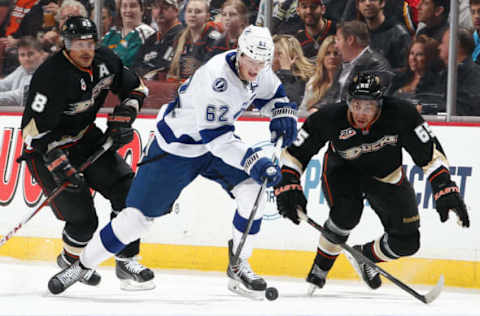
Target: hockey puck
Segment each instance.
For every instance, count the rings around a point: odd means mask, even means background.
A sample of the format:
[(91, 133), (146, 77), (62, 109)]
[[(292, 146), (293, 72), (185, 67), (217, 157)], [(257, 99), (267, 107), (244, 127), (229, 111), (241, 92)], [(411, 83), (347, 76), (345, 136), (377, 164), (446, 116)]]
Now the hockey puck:
[(278, 290), (274, 287), (268, 287), (265, 292), (265, 297), (270, 301), (276, 300), (278, 298), (279, 294)]

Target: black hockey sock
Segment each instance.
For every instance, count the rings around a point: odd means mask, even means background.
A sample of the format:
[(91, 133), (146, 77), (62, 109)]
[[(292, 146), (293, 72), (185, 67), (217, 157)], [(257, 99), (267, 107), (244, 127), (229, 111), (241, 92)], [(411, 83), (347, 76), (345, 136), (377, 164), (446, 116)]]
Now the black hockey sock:
[(377, 255), (375, 252), (374, 247), (374, 241), (369, 242), (361, 246), (362, 248), (362, 252), (365, 256), (371, 260), (376, 263), (380, 262), (384, 262), (384, 260), (381, 260)]
[(319, 248), (317, 248), (317, 254), (315, 258), (315, 264), (324, 271), (329, 271), (333, 265), (338, 255), (331, 255), (326, 253)]

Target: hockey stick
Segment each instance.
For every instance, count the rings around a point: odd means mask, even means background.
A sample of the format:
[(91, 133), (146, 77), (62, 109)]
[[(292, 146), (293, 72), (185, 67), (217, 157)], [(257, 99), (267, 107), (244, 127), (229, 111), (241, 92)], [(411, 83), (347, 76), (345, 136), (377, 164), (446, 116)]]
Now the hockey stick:
[[(355, 249), (344, 243), (340, 243), (339, 246), (352, 255), (358, 262), (366, 264), (375, 270), (396, 285), (417, 299), (426, 304), (433, 302), (440, 294), (443, 288), (444, 283), (444, 279), (443, 275), (441, 275), (435, 287), (431, 289), (428, 293), (424, 295), (420, 294), (416, 291), (380, 267), (373, 262), (373, 261), (366, 257), (359, 251)], [(309, 217), (303, 212), (299, 210), (297, 210), (300, 219), (305, 221), (313, 227), (322, 233), (326, 233), (324, 228)]]
[[(239, 244), (236, 249), (235, 254), (232, 260), (233, 265), (237, 264), (239, 258), (249, 232), (253, 223), (254, 218), (258, 208), (260, 200), (264, 193), (266, 188), (267, 179), (265, 179), (257, 195), (248, 220), (246, 229), (243, 233)], [(279, 159), (283, 137), (280, 137), (277, 141), (274, 147), (274, 152), (272, 156), (272, 163), (277, 164)]]
[[(35, 216), (42, 208), (48, 204), (57, 196), (66, 189), (68, 183), (66, 182), (60, 186), (56, 187), (46, 199), (42, 203), (40, 206), (27, 216), (19, 223), (8, 233), (0, 240), (0, 247), (4, 245), (15, 233)], [(100, 149), (93, 153), (79, 168), (79, 172), (83, 171), (87, 168), (102, 155), (112, 146), (113, 142), (112, 138), (107, 138), (107, 139)]]

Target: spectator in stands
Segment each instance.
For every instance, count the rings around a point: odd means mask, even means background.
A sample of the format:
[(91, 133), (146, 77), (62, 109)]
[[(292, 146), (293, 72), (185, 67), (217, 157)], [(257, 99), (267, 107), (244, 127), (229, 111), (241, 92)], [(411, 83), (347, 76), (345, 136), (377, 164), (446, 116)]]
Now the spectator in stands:
[[(113, 12), (111, 7), (107, 6), (103, 6), (102, 9), (102, 15), (101, 20), (102, 18), (102, 24), (101, 33), (99, 37), (100, 39), (104, 39), (103, 38), (113, 25), (113, 20), (114, 12)], [(91, 14), (89, 19), (94, 20), (95, 18), (95, 9), (93, 9)]]
[(60, 50), (63, 46), (63, 41), (60, 34), (60, 30), (68, 18), (74, 16), (80, 16), (87, 17), (87, 11), (84, 5), (80, 2), (76, 0), (64, 0), (59, 8), (55, 17), (55, 27), (50, 30), (43, 35), (42, 42), (46, 48), (47, 47), (50, 52), (55, 52)]
[(394, 19), (386, 19), (383, 11), (386, 0), (357, 0), (357, 10), (360, 20), (366, 22), (370, 36), (370, 47), (383, 55), (389, 62), (393, 69), (400, 69), (406, 65), (407, 54), (409, 45), (411, 41), (410, 35), (405, 26)]
[(30, 36), (22, 37), (18, 42), (18, 58), (20, 65), (17, 69), (6, 77), (0, 80), (0, 105), (5, 106), (22, 106), (23, 104), (24, 95), (26, 95), (30, 81), (34, 72), (40, 64), (44, 61), (48, 54), (43, 49), (42, 45), (38, 40)]
[(335, 34), (336, 30), (336, 24), (333, 20), (329, 20), (323, 17), (325, 10), (325, 5), (323, 4), (323, 0), (298, 0), (297, 9), (298, 14), (304, 25), (295, 30), (295, 32), (287, 32), (283, 30), (282, 26), (279, 27), (279, 33), (288, 33), (293, 34), (301, 44), (305, 57), (314, 59), (324, 39), (329, 35)]
[(429, 114), (439, 108), (443, 104), (442, 95), (439, 91), (440, 87), (438, 83), (439, 73), (437, 67), (439, 59), (438, 47), (439, 43), (435, 40), (425, 35), (415, 37), (410, 46), (407, 61), (407, 67), (395, 75), (389, 94), (403, 98), (410, 99), (413, 103), (417, 105), (417, 109), (422, 113), (422, 104), (428, 104), (423, 112)]
[[(480, 65), (473, 62), (471, 56), (475, 48), (472, 32), (463, 28), (459, 28), (457, 32), (457, 57), (456, 61), (457, 67), (457, 88), (456, 111), (456, 115), (476, 116), (480, 116)], [(439, 55), (444, 64), (448, 66), (449, 50), (449, 36), (450, 30), (448, 29), (444, 32), (439, 49)], [(448, 73), (445, 69), (441, 76), (442, 87), (441, 91), (446, 91)]]
[(390, 66), (387, 60), (379, 53), (373, 50), (369, 46), (369, 34), (367, 26), (364, 22), (358, 21), (348, 21), (339, 25), (336, 33), (335, 44), (342, 57), (343, 62), (340, 69), (335, 76), (332, 86), (326, 91), (325, 98), (339, 102), (346, 99), (347, 91), (347, 83), (352, 81), (354, 73), (368, 71), (380, 74), (387, 83), (393, 74)]
[(342, 60), (341, 56), (335, 45), (335, 37), (332, 35), (326, 38), (320, 47), (316, 60), (316, 66), (314, 74), (308, 81), (305, 88), (304, 97), (300, 107), (301, 110), (305, 110), (311, 113), (315, 111), (324, 104), (333, 103), (335, 100), (329, 100), (324, 98), (326, 92), (332, 85), (335, 75), (340, 68)]
[(185, 12), (185, 18), (187, 27), (181, 33), (176, 43), (176, 47), (174, 55), (167, 77), (168, 79), (181, 82), (187, 79), (198, 68), (199, 64), (193, 56), (193, 49), (201, 49), (210, 39), (220, 38), (221, 34), (217, 29), (217, 27), (213, 22), (209, 22), (209, 6), (207, 0), (189, 0)]
[(417, 35), (426, 35), (440, 42), (444, 33), (448, 28), (448, 19), (450, 8), (450, 0), (421, 0), (418, 6), (418, 18), (419, 22), (423, 22), (425, 26), (417, 31)]
[[(416, 7), (418, 0), (385, 0), (384, 14), (387, 20), (393, 19), (404, 24), (412, 35), (415, 33), (418, 21), (416, 17), (417, 14)], [(338, 21), (338, 22), (345, 21), (350, 21), (358, 18), (358, 0), (332, 0), (328, 3), (325, 16)], [(332, 5), (336, 7), (334, 14), (336, 14), (336, 18), (331, 16), (333, 11), (328, 7)], [(342, 2), (347, 2), (344, 4), (340, 3)]]
[(16, 32), (11, 35), (9, 46), (16, 46), (16, 43), (21, 37), (29, 35), (41, 39), (44, 34), (55, 27), (55, 20), (54, 18), (58, 11), (61, 0), (40, 0), (37, 4), (33, 6), (29, 12), (23, 18)]
[(176, 0), (156, 0), (153, 4), (152, 10), (158, 10), (158, 14), (155, 15), (155, 22), (159, 30), (147, 39), (144, 45), (140, 48), (135, 62), (133, 68), (139, 75), (148, 79), (159, 78), (158, 73), (165, 73), (162, 77), (164, 78), (169, 67), (174, 53), (175, 41), (184, 28), (178, 18), (178, 5)]
[(480, 0), (470, 0), (470, 9), (472, 18), (472, 22), (474, 29), (473, 38), (474, 36), (475, 48), (473, 54), (472, 52), (472, 57), (473, 61), (479, 64), (480, 64)]
[(300, 44), (296, 38), (292, 35), (280, 35), (276, 34), (273, 38), (275, 46), (272, 68), (281, 81), (285, 90), (286, 94), (290, 100), (298, 105), (300, 105), (302, 101), (306, 82), (312, 77), (315, 68), (313, 63), (308, 60), (304, 55)]
[(139, 49), (145, 42), (148, 37), (155, 33), (154, 29), (148, 25), (142, 22), (143, 12), (143, 4), (142, 0), (120, 0), (119, 4), (121, 20), (121, 27), (112, 27), (108, 33), (104, 37), (102, 41), (102, 45), (112, 49), (120, 58), (125, 66), (132, 67)]
[[(5, 34), (7, 36), (9, 36), (16, 32), (21, 22), (24, 17), (39, 0), (16, 0), (13, 8), (9, 17)], [(7, 0), (3, 0), (3, 4), (4, 2), (9, 6), (11, 1)]]
[(212, 38), (208, 38), (206, 45), (198, 46), (196, 44), (193, 54), (197, 61), (202, 64), (209, 60), (213, 56), (219, 53), (236, 48), (237, 48), (237, 44), (238, 38), (244, 29), (248, 24), (248, 13), (247, 8), (241, 0), (228, 0), (222, 5), (220, 21), (224, 31), (219, 39)]

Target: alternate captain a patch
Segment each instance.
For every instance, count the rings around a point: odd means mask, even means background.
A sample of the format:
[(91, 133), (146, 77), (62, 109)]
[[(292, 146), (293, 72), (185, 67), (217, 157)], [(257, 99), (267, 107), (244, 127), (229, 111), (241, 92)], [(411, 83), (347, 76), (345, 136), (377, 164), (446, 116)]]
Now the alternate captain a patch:
[(214, 91), (219, 92), (223, 92), (227, 90), (227, 83), (226, 79), (222, 78), (217, 78), (213, 83), (212, 87)]

